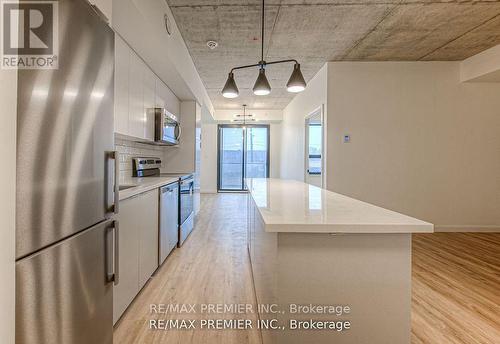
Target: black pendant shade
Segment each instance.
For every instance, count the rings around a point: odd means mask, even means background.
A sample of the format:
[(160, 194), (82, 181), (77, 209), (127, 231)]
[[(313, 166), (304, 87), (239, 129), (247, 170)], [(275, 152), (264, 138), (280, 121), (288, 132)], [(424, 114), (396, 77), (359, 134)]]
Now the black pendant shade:
[(223, 96), (227, 98), (234, 98), (238, 97), (239, 93), (239, 91), (234, 80), (234, 75), (231, 71), (228, 76), (228, 78), (222, 91)]
[(287, 83), (287, 91), (289, 92), (296, 93), (300, 92), (304, 90), (306, 86), (306, 83), (300, 69), (300, 64), (296, 63), (294, 66), (294, 68), (291, 76)]
[(261, 67), (259, 71), (259, 74), (253, 88), (253, 91), (255, 95), (267, 95), (271, 92), (271, 88), (269, 83), (265, 74), (265, 69)]

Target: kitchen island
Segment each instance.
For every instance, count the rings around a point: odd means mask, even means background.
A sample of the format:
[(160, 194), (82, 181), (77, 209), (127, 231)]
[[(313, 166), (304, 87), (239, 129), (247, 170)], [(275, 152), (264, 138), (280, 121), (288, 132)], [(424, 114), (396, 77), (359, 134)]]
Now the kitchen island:
[(378, 344), (410, 344), (411, 290), (411, 233), (425, 233), (434, 232), (432, 224), (298, 181), (275, 179), (247, 179), (248, 195), (248, 245), (257, 301), (259, 305), (275, 304), (277, 308), (262, 305), (258, 313), (264, 327), (279, 324), (280, 329), (262, 329), (263, 344), (299, 343)]

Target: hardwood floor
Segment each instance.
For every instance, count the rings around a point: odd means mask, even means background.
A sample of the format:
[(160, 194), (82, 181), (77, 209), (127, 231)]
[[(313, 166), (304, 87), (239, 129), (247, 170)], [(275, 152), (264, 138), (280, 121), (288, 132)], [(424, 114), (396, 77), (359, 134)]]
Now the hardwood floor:
[[(246, 249), (246, 209), (245, 196), (241, 194), (220, 194), (216, 195), (202, 195), (202, 205), (197, 227), (181, 249), (175, 250), (136, 299), (115, 328), (114, 343), (125, 344), (131, 343), (152, 344), (160, 343), (175, 344), (260, 344), (260, 334), (255, 330), (235, 330), (229, 331), (187, 330), (155, 331), (148, 329), (148, 320), (157, 318), (174, 319), (206, 319), (205, 315), (177, 314), (156, 316), (150, 313), (150, 304), (167, 303), (255, 303), (248, 257)], [(412, 344), (487, 344), (500, 343), (500, 234), (440, 233), (414, 236), (413, 245)], [(251, 318), (252, 314), (237, 316), (226, 314), (223, 318)]]
[(430, 343), (449, 344), (465, 344), (474, 343), (489, 344), (500, 343), (500, 234), (492, 233), (436, 233), (413, 235), (412, 323), (412, 344)]
[(196, 227), (181, 249), (175, 249), (149, 283), (129, 308), (115, 328), (114, 343), (125, 344), (129, 343), (154, 344), (158, 343), (179, 344), (241, 344), (249, 344), (260, 343), (260, 334), (255, 330), (172, 330), (168, 331), (148, 329), (148, 321), (155, 318), (174, 319), (194, 319), (209, 318), (220, 319), (245, 318), (256, 320), (252, 314), (231, 316), (230, 314), (211, 316), (196, 314), (176, 314), (156, 316), (150, 313), (150, 304), (163, 303), (167, 304), (238, 303), (246, 303), (255, 304), (255, 298), (252, 284), (251, 273), (246, 246), (246, 205), (245, 196), (241, 194), (222, 194), (218, 195), (203, 195), (199, 219)]

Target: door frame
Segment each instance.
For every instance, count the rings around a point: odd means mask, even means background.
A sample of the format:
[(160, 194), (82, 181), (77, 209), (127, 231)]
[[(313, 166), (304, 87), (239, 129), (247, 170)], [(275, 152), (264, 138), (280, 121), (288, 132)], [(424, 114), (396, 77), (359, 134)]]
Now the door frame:
[(324, 112), (324, 103), (309, 113), (305, 118), (304, 123), (304, 162), (304, 181), (307, 181), (307, 169), (309, 158), (309, 120), (313, 117), (319, 114), (321, 125), (321, 184), (321, 188), (326, 188), (326, 130), (326, 126)]
[[(244, 181), (246, 173), (246, 146), (247, 142), (246, 133), (246, 128), (250, 128), (254, 127), (261, 128), (267, 128), (267, 147), (266, 162), (267, 166), (266, 171), (266, 178), (269, 178), (270, 172), (270, 124), (218, 124), (217, 129), (217, 192), (246, 192), (245, 184)], [(242, 189), (221, 189), (221, 167), (220, 169), (221, 162), (221, 132), (223, 128), (242, 128), (244, 133), (243, 138), (243, 146), (242, 169)]]

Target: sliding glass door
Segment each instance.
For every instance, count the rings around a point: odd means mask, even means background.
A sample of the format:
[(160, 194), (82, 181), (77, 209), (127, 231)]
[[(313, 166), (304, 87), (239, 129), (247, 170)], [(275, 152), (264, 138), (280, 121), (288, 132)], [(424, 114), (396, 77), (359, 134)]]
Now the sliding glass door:
[(269, 177), (269, 125), (219, 125), (218, 132), (218, 187), (219, 191), (244, 191), (244, 178), (265, 178)]

